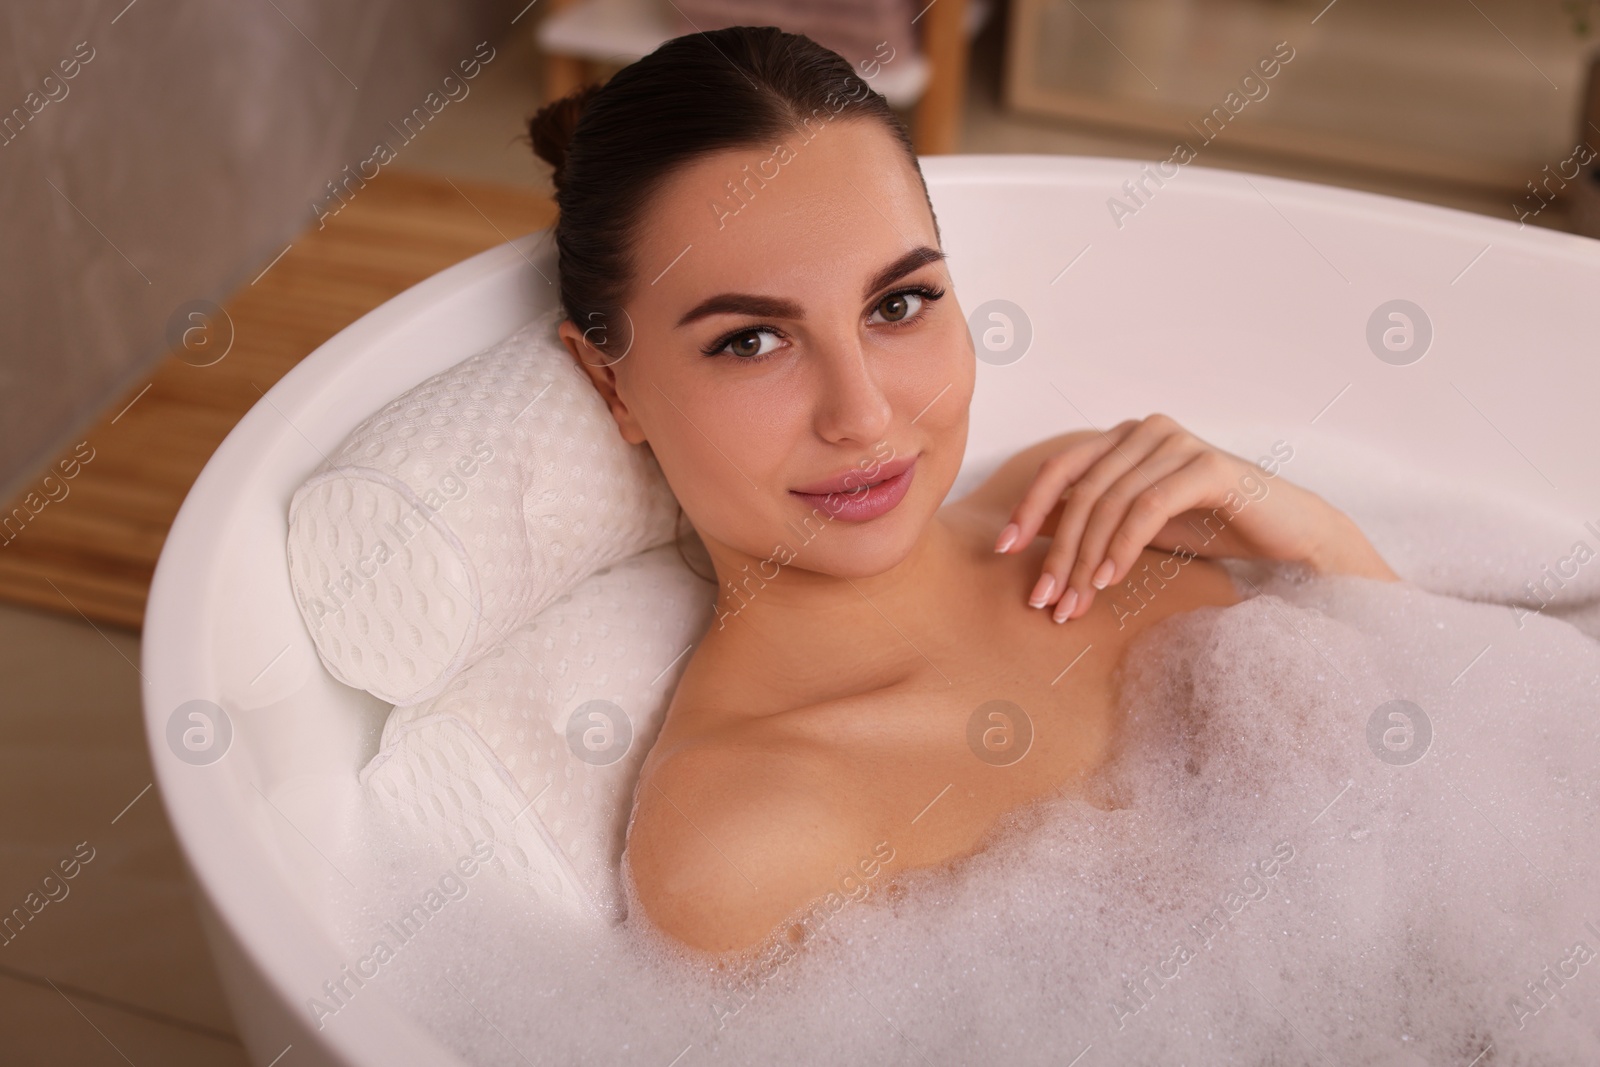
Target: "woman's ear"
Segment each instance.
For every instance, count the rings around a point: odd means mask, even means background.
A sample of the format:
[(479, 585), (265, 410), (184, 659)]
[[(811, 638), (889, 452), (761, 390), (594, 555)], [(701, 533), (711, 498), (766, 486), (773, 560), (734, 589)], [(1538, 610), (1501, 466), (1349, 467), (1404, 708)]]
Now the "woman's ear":
[(557, 332), (577, 366), (584, 372), (607, 405), (624, 439), (631, 444), (644, 444), (648, 441), (637, 421), (618, 392), (616, 368), (622, 361), (607, 355), (590, 343), (584, 332), (571, 319), (563, 319)]

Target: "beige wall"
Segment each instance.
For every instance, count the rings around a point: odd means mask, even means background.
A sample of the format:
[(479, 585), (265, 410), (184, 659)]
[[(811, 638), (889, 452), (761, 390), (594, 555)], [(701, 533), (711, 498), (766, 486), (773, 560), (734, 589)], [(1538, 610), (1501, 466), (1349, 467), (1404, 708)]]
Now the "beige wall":
[(378, 139), (402, 143), (391, 130), (485, 41), (502, 40), (522, 3), (487, 0), (448, 5), (421, 0), (371, 0), (359, 3), (281, 0), (225, 4), (202, 0), (112, 0), (96, 3), (0, 0), (0, 333), (0, 500), (7, 497), (165, 354), (168, 319), (192, 299), (223, 300), (253, 279), (330, 200), (326, 183), (369, 158)]

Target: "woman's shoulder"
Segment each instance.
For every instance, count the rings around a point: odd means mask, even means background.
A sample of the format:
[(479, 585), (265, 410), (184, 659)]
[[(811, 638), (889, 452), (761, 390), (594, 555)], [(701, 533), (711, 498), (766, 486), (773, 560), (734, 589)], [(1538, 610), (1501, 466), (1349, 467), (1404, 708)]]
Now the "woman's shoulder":
[(757, 945), (787, 917), (830, 888), (832, 868), (851, 859), (850, 847), (858, 835), (846, 798), (830, 790), (826, 751), (791, 739), (764, 739), (761, 731), (747, 730), (744, 734), (679, 745), (639, 777), (626, 849), (632, 893), (652, 924), (682, 944), (720, 954)]

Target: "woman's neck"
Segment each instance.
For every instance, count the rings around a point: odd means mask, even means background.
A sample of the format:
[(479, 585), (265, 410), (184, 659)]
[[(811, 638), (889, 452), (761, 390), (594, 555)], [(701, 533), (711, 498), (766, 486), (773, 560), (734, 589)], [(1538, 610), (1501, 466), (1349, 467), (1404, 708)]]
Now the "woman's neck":
[(933, 632), (946, 633), (950, 626), (928, 627), (928, 620), (944, 616), (954, 607), (950, 594), (972, 563), (972, 547), (943, 509), (931, 518), (908, 556), (884, 572), (849, 578), (805, 569), (803, 551), (787, 564), (754, 558), (721, 545), (707, 544), (719, 579), (714, 619), (704, 640), (713, 646), (703, 651), (713, 659), (726, 652), (747, 671), (753, 658), (765, 680), (777, 687), (800, 686), (804, 692), (825, 678), (833, 686), (852, 692), (889, 684), (938, 659)]

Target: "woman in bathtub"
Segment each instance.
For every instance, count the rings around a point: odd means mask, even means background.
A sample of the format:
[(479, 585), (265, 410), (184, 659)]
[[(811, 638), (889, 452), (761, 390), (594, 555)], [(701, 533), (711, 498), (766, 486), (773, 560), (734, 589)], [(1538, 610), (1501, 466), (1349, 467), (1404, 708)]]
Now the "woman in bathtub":
[[(716, 618), (687, 665), (636, 788), (623, 868), (632, 906), (682, 945), (722, 955), (795, 934), (794, 916), (837, 888), (842, 871), (872, 878), (971, 856), (1003, 815), (1046, 796), (1075, 793), (1104, 808), (1115, 803), (1092, 784), (1118, 743), (1115, 671), (1124, 649), (1146, 628), (1179, 611), (1237, 603), (1242, 594), (1217, 558), (1256, 558), (1330, 574), (1399, 580), (1349, 518), (1316, 495), (1198, 439), (1162, 414), (1061, 434), (1021, 451), (966, 497), (945, 500), (964, 458), (976, 355), (909, 136), (890, 108), (834, 51), (772, 28), (738, 27), (676, 38), (610, 79), (543, 108), (529, 123), (534, 150), (555, 167), (563, 341), (605, 400), (625, 441), (650, 448), (716, 569)], [(1112, 595), (1134, 575), (1140, 599)]]

